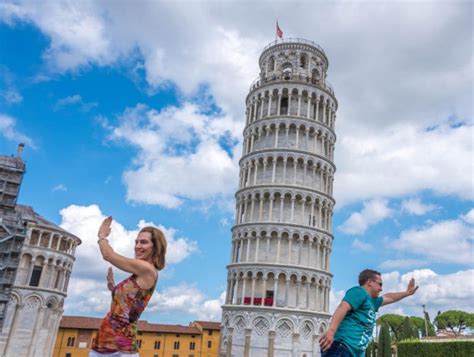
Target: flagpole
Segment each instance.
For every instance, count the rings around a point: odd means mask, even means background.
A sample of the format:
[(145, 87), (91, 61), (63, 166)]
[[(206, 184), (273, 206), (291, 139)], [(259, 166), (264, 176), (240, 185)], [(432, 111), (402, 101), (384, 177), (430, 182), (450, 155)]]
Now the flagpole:
[(278, 21), (276, 18), (276, 22), (275, 35), (275, 44), (277, 41), (277, 31), (278, 25)]

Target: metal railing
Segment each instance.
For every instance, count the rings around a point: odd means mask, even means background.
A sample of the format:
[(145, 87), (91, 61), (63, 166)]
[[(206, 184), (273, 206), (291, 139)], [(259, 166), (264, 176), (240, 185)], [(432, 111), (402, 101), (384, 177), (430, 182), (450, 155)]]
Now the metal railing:
[(315, 85), (320, 88), (327, 91), (334, 96), (335, 96), (334, 90), (330, 84), (326, 80), (324, 84), (313, 78), (314, 77), (298, 74), (300, 75), (289, 75), (289, 79), (287, 74), (274, 74), (261, 79), (258, 77), (252, 82), (250, 86), (249, 91), (250, 92), (258, 88), (262, 85), (270, 82), (277, 81), (290, 81), (293, 83), (298, 83), (311, 84)]
[(316, 48), (325, 55), (325, 53), (322, 47), (316, 43), (312, 41), (300, 38), (285, 38), (281, 39), (278, 39), (266, 45), (262, 51), (262, 53), (266, 51), (269, 48), (276, 45), (283, 44), (297, 43), (309, 45)]

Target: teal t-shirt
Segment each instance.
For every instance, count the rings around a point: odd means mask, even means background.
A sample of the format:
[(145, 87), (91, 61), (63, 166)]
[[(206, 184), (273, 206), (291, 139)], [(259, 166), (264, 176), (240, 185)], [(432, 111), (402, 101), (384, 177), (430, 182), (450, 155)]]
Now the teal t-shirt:
[(334, 340), (344, 344), (349, 348), (353, 356), (358, 357), (362, 357), (372, 335), (376, 318), (376, 314), (383, 301), (383, 297), (372, 298), (364, 288), (357, 286), (348, 290), (344, 296), (343, 300), (351, 305), (352, 309), (347, 313), (337, 330)]

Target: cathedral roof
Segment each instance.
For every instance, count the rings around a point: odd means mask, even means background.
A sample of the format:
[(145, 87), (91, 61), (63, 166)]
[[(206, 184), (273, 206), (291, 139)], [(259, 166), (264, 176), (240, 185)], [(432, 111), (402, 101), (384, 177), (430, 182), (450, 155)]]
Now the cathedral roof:
[(40, 215), (36, 212), (34, 210), (31, 206), (17, 204), (14, 210), (20, 214), (23, 220), (27, 221), (45, 228), (50, 229), (61, 232), (69, 236), (71, 236), (79, 240), (79, 244), (81, 243), (81, 239), (78, 237), (67, 231), (61, 227), (49, 221)]

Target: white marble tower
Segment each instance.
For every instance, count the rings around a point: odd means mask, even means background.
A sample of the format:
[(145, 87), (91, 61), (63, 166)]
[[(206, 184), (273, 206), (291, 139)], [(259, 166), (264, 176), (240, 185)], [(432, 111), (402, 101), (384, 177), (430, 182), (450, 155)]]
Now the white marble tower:
[(227, 357), (302, 357), (319, 356), (318, 337), (327, 325), (329, 318), (329, 295), (331, 283), (330, 258), (333, 236), (331, 232), (334, 201), (332, 196), (335, 167), (333, 163), (336, 136), (334, 131), (337, 103), (334, 92), (326, 80), (328, 61), (323, 49), (312, 41), (301, 39), (283, 39), (271, 43), (265, 47), (259, 59), (260, 76), (252, 85), (246, 99), (246, 126), (243, 133), (244, 139), (243, 155), (240, 161), (239, 189), (236, 193), (236, 217), (232, 232), (232, 249), (228, 272), (227, 295), (223, 308), (220, 354)]

